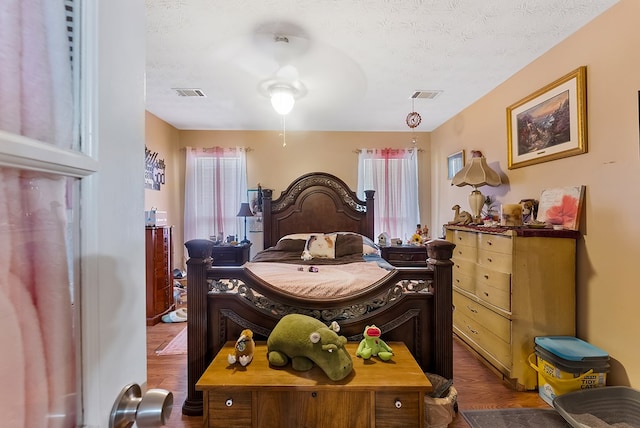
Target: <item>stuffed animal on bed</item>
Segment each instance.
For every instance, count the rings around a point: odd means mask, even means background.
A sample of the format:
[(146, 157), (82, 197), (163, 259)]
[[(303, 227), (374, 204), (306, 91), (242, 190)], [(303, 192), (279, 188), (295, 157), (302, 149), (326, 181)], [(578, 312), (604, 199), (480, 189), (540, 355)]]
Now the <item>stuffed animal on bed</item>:
[(381, 331), (376, 325), (366, 326), (363, 335), (364, 336), (357, 349), (356, 356), (368, 359), (372, 356), (378, 356), (381, 360), (386, 361), (390, 360), (393, 355), (392, 348), (390, 347), (380, 338), (381, 334)]
[(255, 343), (253, 339), (253, 331), (246, 329), (242, 331), (240, 336), (237, 340), (234, 347), (236, 353), (228, 355), (228, 362), (231, 366), (237, 362), (244, 367), (248, 365), (252, 361), (255, 348)]
[(299, 314), (288, 314), (281, 319), (272, 331), (267, 340), (268, 360), (273, 366), (280, 367), (286, 366), (290, 359), (293, 370), (302, 371), (310, 370), (315, 364), (321, 368), (331, 380), (336, 381), (343, 379), (352, 372), (352, 358), (343, 346), (348, 342), (345, 337), (337, 334), (337, 323), (327, 326), (320, 321), (312, 317)]

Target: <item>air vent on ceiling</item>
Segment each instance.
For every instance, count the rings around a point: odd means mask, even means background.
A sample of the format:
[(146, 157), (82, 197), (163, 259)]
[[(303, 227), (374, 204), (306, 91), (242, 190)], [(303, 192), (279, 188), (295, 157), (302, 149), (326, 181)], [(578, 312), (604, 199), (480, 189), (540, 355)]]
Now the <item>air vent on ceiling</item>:
[(206, 97), (206, 95), (201, 89), (191, 88), (173, 88), (179, 96), (186, 97)]
[(412, 94), (410, 98), (415, 99), (433, 99), (435, 98), (443, 92), (440, 90), (420, 90), (422, 91), (417, 91)]

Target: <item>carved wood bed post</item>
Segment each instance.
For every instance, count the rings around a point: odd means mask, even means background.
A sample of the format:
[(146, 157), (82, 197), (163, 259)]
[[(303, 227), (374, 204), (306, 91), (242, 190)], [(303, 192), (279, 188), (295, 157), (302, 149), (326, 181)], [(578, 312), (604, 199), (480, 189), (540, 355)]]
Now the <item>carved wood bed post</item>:
[(208, 293), (207, 268), (211, 266), (211, 256), (214, 242), (204, 239), (195, 239), (185, 243), (189, 257), (187, 264), (187, 299), (188, 303), (187, 334), (188, 359), (187, 363), (188, 385), (187, 397), (182, 407), (182, 414), (190, 416), (202, 415), (203, 409), (203, 392), (195, 390), (195, 385), (208, 366), (207, 354), (207, 297)]
[(272, 189), (262, 189), (263, 197), (263, 225), (264, 229), (263, 238), (264, 239), (263, 246), (264, 248), (268, 248), (276, 243), (272, 242), (271, 234), (270, 219), (270, 215), (272, 208)]
[(452, 328), (453, 316), (452, 283), (452, 268), (453, 264), (451, 260), (455, 244), (444, 240), (432, 240), (427, 243), (427, 263), (434, 268), (434, 282), (438, 288), (434, 294), (434, 323), (435, 331), (448, 331), (452, 333), (435, 335), (434, 352), (434, 362), (435, 372), (448, 379), (453, 379), (453, 332)]
[(374, 223), (375, 213), (374, 202), (374, 198), (375, 190), (365, 190), (365, 196), (367, 215), (366, 223), (367, 232), (366, 236), (370, 238), (375, 241), (376, 239), (374, 235)]

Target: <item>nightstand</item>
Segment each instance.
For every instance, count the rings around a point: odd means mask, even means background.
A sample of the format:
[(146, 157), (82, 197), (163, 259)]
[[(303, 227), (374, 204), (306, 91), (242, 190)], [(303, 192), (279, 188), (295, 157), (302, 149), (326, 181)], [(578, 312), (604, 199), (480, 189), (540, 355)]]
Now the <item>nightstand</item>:
[(246, 262), (248, 262), (250, 258), (250, 253), (251, 243), (238, 245), (222, 245), (214, 246), (212, 250), (213, 266), (240, 266)]
[(412, 245), (399, 245), (395, 246), (387, 246), (381, 247), (381, 256), (391, 264), (395, 266), (412, 267), (421, 267), (426, 266), (427, 255), (426, 246)]

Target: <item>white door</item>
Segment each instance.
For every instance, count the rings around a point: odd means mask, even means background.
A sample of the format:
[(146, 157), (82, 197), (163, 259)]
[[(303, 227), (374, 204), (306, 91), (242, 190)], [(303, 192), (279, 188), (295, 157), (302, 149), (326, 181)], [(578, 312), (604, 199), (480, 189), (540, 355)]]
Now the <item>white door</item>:
[[(0, 232), (14, 236), (18, 225), (27, 224), (23, 231), (33, 237), (26, 246), (18, 239), (3, 248), (3, 268), (21, 271), (31, 269), (38, 275), (28, 281), (42, 288), (32, 294), (32, 307), (38, 309), (48, 303), (38, 300), (44, 293), (65, 288), (45, 287), (50, 282), (60, 283), (59, 273), (69, 267), (69, 307), (54, 303), (52, 311), (24, 317), (21, 306), (3, 302), (2, 307), (17, 310), (13, 340), (20, 341), (22, 355), (12, 355), (12, 361), (25, 361), (13, 366), (16, 373), (32, 373), (33, 366), (45, 375), (40, 382), (32, 376), (22, 385), (5, 385), (5, 389), (19, 388), (34, 393), (43, 400), (27, 399), (13, 414), (20, 421), (37, 413), (44, 414), (47, 427), (67, 427), (73, 425), (106, 428), (114, 401), (123, 387), (131, 383), (146, 384), (146, 348), (144, 254), (144, 116), (145, 14), (143, 0), (50, 0), (39, 2), (20, 0), (3, 0), (3, 16), (16, 18), (4, 20), (0, 33), (0, 50), (3, 54), (25, 40), (16, 36), (38, 39), (39, 31), (55, 31), (66, 26), (64, 22), (46, 22), (51, 12), (43, 9), (72, 6), (79, 13), (75, 31), (75, 74), (80, 96), (74, 102), (78, 120), (75, 134), (81, 136), (74, 150), (53, 148), (48, 135), (38, 137), (42, 142), (20, 137), (21, 130), (0, 131), (0, 164), (7, 201), (25, 196), (36, 203), (49, 203), (50, 212), (63, 213), (68, 221), (68, 233), (59, 234), (59, 249), (64, 255), (55, 253), (55, 238), (44, 235), (53, 228), (23, 206), (11, 213), (25, 217), (11, 223), (0, 217)], [(45, 103), (40, 92), (28, 91), (32, 85), (50, 79), (57, 89), (60, 76), (47, 67), (55, 50), (49, 43), (40, 53), (14, 62), (3, 59), (0, 70), (0, 104), (12, 98), (15, 85), (23, 85), (20, 96), (27, 97), (35, 110), (21, 113), (27, 120), (37, 114), (39, 103)], [(36, 361), (31, 354), (39, 349), (25, 332), (38, 316), (40, 325), (62, 326), (59, 314), (66, 309), (77, 316), (71, 332), (77, 346), (64, 358)], [(75, 388), (61, 389), (42, 385), (58, 385), (48, 376), (59, 368), (75, 374)], [(27, 18), (41, 12), (44, 25), (26, 28)], [(6, 290), (16, 291), (19, 283), (5, 280)], [(16, 186), (6, 188), (14, 171), (18, 178)], [(54, 337), (40, 332), (42, 347)], [(11, 114), (0, 106), (0, 123)], [(47, 258), (38, 242), (46, 243), (51, 255)], [(36, 63), (25, 76), (18, 74), (34, 64), (30, 60)], [(75, 360), (74, 369), (68, 369), (67, 360)], [(7, 369), (7, 358), (0, 360), (2, 368)], [(6, 254), (27, 254), (24, 259)]]

